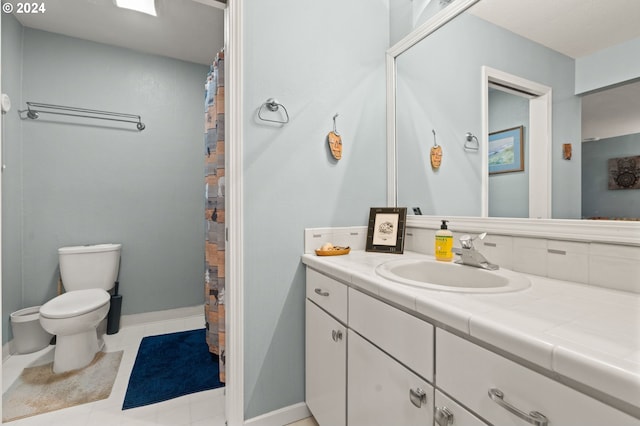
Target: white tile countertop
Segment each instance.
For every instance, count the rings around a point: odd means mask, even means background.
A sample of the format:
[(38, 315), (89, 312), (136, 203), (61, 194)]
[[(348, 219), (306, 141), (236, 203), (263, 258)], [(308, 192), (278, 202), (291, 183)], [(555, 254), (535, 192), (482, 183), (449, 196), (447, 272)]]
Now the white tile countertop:
[[(449, 292), (423, 289), (393, 282), (377, 275), (374, 269), (381, 263), (396, 259), (398, 255), (352, 250), (350, 254), (342, 256), (318, 256), (309, 253), (302, 256), (303, 263), (339, 280), (352, 287), (360, 289), (412, 312), (457, 330), (461, 334), (470, 336), (527, 361), (554, 376), (565, 377), (629, 404), (640, 412), (640, 294), (524, 274), (532, 282), (529, 288), (515, 292), (486, 294)], [(433, 256), (405, 251), (401, 258), (433, 258)]]

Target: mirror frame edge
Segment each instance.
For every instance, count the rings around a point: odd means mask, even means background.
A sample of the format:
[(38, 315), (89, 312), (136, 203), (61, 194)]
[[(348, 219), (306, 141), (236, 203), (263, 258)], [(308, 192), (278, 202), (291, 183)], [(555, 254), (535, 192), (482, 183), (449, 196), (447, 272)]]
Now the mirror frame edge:
[[(592, 221), (577, 219), (531, 219), (476, 217), (449, 217), (453, 230), (476, 232), (480, 230), (494, 234), (527, 237), (559, 239), (640, 246), (640, 222), (630, 221)], [(415, 29), (401, 40), (386, 51), (387, 134), (387, 205), (391, 207), (397, 206), (396, 175), (397, 171), (396, 156), (396, 127), (395, 123), (396, 103), (396, 58), (411, 47), (481, 0), (457, 0)], [(428, 215), (422, 216), (409, 215), (407, 219), (407, 225), (414, 228), (438, 229), (441, 217)], [(547, 169), (552, 170), (552, 157), (550, 148)], [(549, 187), (553, 184), (549, 178)]]

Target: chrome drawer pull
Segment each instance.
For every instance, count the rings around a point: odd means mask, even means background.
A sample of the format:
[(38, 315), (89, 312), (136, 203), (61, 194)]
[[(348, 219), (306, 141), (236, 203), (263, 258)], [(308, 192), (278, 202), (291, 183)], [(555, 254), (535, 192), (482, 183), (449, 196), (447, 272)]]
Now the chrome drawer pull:
[(416, 388), (414, 391), (414, 389), (410, 389), (410, 400), (414, 406), (415, 406), (419, 408), (423, 405), (422, 404), (427, 402), (427, 396), (425, 391), (420, 388)]
[(342, 340), (343, 334), (341, 330), (332, 330), (332, 338), (335, 342), (339, 342), (337, 341)]
[(327, 297), (329, 296), (329, 292), (323, 291), (322, 289), (318, 288), (316, 288), (315, 291), (315, 293), (321, 296)]
[(435, 421), (437, 425), (442, 426), (452, 426), (454, 423), (454, 416), (452, 412), (446, 407), (437, 407), (435, 415)]
[(504, 393), (498, 389), (493, 388), (488, 391), (489, 397), (495, 402), (503, 408), (527, 422), (536, 426), (548, 426), (548, 418), (542, 414), (536, 411), (533, 411), (528, 414), (522, 411), (510, 404), (504, 401)]

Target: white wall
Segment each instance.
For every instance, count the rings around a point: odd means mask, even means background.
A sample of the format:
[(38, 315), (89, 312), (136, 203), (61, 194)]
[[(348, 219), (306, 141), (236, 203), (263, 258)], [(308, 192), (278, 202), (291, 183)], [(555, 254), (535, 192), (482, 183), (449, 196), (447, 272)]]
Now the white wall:
[[(246, 0), (244, 8), (244, 142), (243, 149), (245, 304), (245, 418), (251, 418), (304, 400), (304, 270), (299, 260), (303, 250), (303, 231), (305, 227), (342, 226), (366, 223), (370, 207), (385, 205), (386, 184), (385, 117), (385, 81), (384, 54), (389, 44), (389, 8), (387, 0), (270, 0)], [(285, 126), (264, 122), (256, 118), (258, 108), (269, 97), (276, 97), (287, 109), (291, 119)], [(343, 139), (343, 158), (337, 163), (329, 153), (326, 136), (333, 126), (332, 117), (337, 113), (337, 128)]]

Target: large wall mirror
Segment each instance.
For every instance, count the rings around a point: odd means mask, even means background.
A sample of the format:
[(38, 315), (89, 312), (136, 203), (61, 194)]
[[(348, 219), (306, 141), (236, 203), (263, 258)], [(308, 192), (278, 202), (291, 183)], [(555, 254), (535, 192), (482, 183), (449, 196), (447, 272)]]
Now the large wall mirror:
[[(510, 0), (456, 0), (388, 50), (388, 93), (389, 97), (388, 130), (388, 204), (416, 207), (426, 216), (482, 218), (619, 219), (634, 220), (640, 218), (640, 189), (608, 189), (612, 171), (608, 159), (640, 156), (640, 105), (637, 88), (640, 77), (640, 28), (633, 17), (640, 16), (640, 2), (602, 1), (585, 6), (581, 0), (559, 2), (552, 0), (517, 2)], [(495, 173), (492, 162), (502, 160), (500, 150), (508, 151), (507, 160), (523, 165)], [(433, 147), (441, 147), (442, 156), (439, 168), (432, 167), (430, 156)], [(625, 163), (624, 167), (640, 180), (640, 164)], [(507, 130), (521, 129), (513, 139)]]

